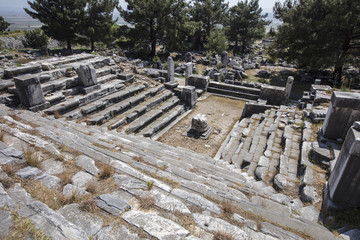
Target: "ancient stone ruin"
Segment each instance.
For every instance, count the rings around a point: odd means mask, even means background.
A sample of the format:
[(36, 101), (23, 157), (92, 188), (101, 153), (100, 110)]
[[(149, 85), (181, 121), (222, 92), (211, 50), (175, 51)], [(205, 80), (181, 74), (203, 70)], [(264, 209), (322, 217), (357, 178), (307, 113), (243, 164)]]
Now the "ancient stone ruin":
[[(176, 67), (172, 58), (166, 59), (168, 69), (146, 68), (141, 61), (117, 57), (104, 57), (92, 54), (83, 54), (45, 59), (19, 67), (4, 69), (4, 77), (0, 81), (0, 134), (0, 237), (6, 239), (18, 225), (19, 218), (30, 223), (36, 233), (55, 239), (219, 239), (226, 236), (236, 239), (339, 239), (338, 235), (346, 238), (360, 232), (356, 227), (344, 228), (336, 234), (328, 226), (339, 218), (335, 215), (328, 215), (327, 211), (360, 206), (359, 172), (359, 93), (328, 92), (328, 87), (317, 81), (298, 103), (289, 100), (294, 80), (291, 76), (284, 80), (284, 88), (246, 81), (245, 69), (256, 69), (257, 63), (248, 58), (230, 57), (226, 51), (219, 56), (209, 59), (189, 53), (184, 56), (185, 62)], [(197, 107), (213, 95), (237, 101), (239, 117), (227, 129), (218, 125), (212, 116)], [(210, 149), (214, 139), (219, 139), (215, 155), (211, 156), (156, 140), (167, 134), (172, 129), (180, 134), (183, 141)], [(196, 72), (194, 65), (198, 63), (222, 64), (222, 69), (208, 68), (203, 75)], [(204, 138), (188, 138), (179, 124), (183, 120), (188, 128)], [(220, 118), (227, 119), (233, 117), (224, 113)], [(318, 125), (324, 122), (320, 132)], [(220, 131), (226, 137), (220, 138)]]

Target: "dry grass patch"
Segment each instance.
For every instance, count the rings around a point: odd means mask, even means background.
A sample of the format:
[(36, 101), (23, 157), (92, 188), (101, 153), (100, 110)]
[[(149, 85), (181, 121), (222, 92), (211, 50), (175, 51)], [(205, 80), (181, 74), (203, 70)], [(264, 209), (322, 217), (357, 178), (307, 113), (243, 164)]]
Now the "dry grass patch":
[(25, 161), (28, 166), (35, 167), (40, 169), (41, 167), (41, 161), (39, 160), (39, 156), (38, 154), (33, 147), (27, 146), (27, 147), (22, 149)]
[(21, 120), (21, 118), (17, 115), (14, 113), (8, 115), (14, 120), (18, 122), (22, 121)]
[(26, 165), (18, 163), (16, 164), (12, 164), (2, 165), (1, 167), (4, 172), (10, 177), (16, 177), (15, 173), (25, 166)]
[(57, 178), (58, 176), (61, 180), (62, 186), (64, 186), (68, 184), (72, 184), (72, 178), (74, 174), (75, 173), (73, 173), (69, 171), (65, 171), (62, 173), (57, 175)]
[(137, 196), (136, 198), (138, 201), (141, 209), (145, 210), (149, 210), (155, 207), (155, 200), (153, 196)]
[(60, 147), (59, 145), (59, 150), (62, 150), (60, 151), (68, 153), (70, 154), (74, 157), (76, 157), (82, 155), (82, 153), (75, 149), (65, 145), (61, 145)]
[(0, 182), (4, 187), (6, 189), (10, 188), (12, 186), (14, 186), (12, 185), (16, 183), (16, 182), (13, 178), (7, 177), (2, 177), (4, 178), (0, 178)]
[(185, 229), (189, 230), (192, 234), (194, 233), (196, 224), (192, 215), (193, 214), (188, 214), (182, 213), (178, 211), (174, 211), (173, 213), (174, 215), (177, 219), (177, 223), (184, 227)]
[(115, 172), (115, 168), (112, 166), (108, 164), (102, 164), (101, 169), (99, 175), (99, 179), (100, 179), (104, 180), (109, 178), (112, 177), (112, 176)]
[(223, 232), (217, 231), (219, 232), (215, 232), (213, 236), (213, 240), (234, 240), (234, 236), (233, 238), (232, 234), (224, 232)]
[(61, 118), (61, 114), (57, 111), (54, 111), (53, 115), (54, 113), (54, 118), (56, 119)]
[(8, 235), (6, 239), (11, 240), (26, 239), (31, 238), (29, 239), (44, 240), (50, 240), (50, 238), (45, 235), (43, 231), (35, 227), (35, 226), (30, 219), (21, 217), (15, 212), (13, 212), (12, 215), (13, 222), (14, 224), (11, 228), (11, 233)]
[(95, 213), (97, 210), (97, 205), (95, 200), (93, 199), (87, 199), (85, 200), (80, 202), (79, 205), (79, 209), (85, 212)]

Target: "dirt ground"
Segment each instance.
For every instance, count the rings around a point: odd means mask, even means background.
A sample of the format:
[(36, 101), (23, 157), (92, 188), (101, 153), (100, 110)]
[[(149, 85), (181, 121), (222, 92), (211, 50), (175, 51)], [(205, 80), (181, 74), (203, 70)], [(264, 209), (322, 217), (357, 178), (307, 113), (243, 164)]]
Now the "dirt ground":
[[(213, 95), (209, 95), (206, 99), (198, 101), (192, 112), (180, 121), (162, 136), (157, 140), (159, 141), (172, 146), (190, 149), (198, 153), (202, 153), (214, 157), (222, 143), (233, 127), (236, 121), (240, 119), (245, 102), (238, 100)], [(191, 124), (192, 119), (197, 113), (202, 113), (206, 115), (209, 126), (214, 127), (212, 132), (207, 140), (188, 137), (182, 133), (186, 133)]]

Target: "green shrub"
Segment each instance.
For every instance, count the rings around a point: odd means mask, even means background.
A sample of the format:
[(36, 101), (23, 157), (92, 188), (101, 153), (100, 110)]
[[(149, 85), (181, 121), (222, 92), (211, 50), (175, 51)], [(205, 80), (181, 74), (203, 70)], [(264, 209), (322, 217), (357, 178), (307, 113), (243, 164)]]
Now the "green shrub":
[(205, 50), (208, 52), (216, 53), (220, 53), (226, 50), (228, 47), (227, 39), (225, 34), (223, 30), (218, 28), (216, 28), (210, 32), (210, 37), (209, 35), (208, 41), (204, 46)]
[(46, 48), (49, 40), (48, 36), (39, 28), (37, 28), (35, 29), (30, 31), (26, 31), (25, 33), (25, 37), (28, 45), (32, 48), (37, 49), (41, 49)]

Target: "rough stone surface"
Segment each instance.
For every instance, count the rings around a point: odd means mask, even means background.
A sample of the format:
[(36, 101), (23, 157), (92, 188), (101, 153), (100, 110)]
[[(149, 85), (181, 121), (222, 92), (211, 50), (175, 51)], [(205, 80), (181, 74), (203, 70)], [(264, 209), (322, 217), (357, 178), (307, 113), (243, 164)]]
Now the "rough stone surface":
[(203, 133), (207, 131), (209, 128), (205, 114), (198, 114), (192, 118), (191, 129), (199, 133)]
[(71, 184), (68, 184), (64, 186), (63, 190), (63, 194), (65, 197), (69, 197), (73, 195), (78, 196), (82, 196), (86, 194), (88, 194), (88, 192), (81, 188), (75, 186)]
[(81, 81), (82, 86), (87, 87), (92, 86), (97, 84), (97, 80), (96, 71), (94, 67), (90, 64), (82, 64), (77, 71), (79, 78), (80, 83)]
[(169, 56), (167, 60), (167, 82), (173, 82), (174, 80), (174, 62), (171, 56)]
[(92, 175), (97, 175), (99, 173), (99, 169), (96, 167), (95, 162), (94, 160), (84, 155), (79, 155), (81, 156), (76, 157), (75, 162), (76, 160), (76, 165), (83, 168), (84, 170)]
[(45, 103), (45, 100), (43, 92), (41, 87), (40, 80), (38, 76), (30, 75), (24, 75), (14, 78), (17, 91), (19, 94), (20, 99), (22, 104), (26, 107), (33, 107)]
[(115, 224), (108, 226), (101, 229), (96, 235), (96, 239), (99, 240), (116, 240), (120, 239), (133, 240), (138, 240), (139, 238), (137, 234), (131, 233), (129, 231), (124, 225), (120, 226), (116, 226), (116, 224)]
[(59, 213), (67, 219), (67, 220), (80, 227), (90, 236), (94, 236), (102, 227), (102, 225), (103, 221), (98, 217), (86, 212), (81, 211), (79, 208), (79, 204), (73, 203), (75, 204), (66, 205), (59, 210), (58, 213)]
[(37, 168), (28, 166), (28, 167), (23, 168), (16, 172), (16, 176), (17, 174), (20, 178), (27, 179), (36, 177), (37, 175), (41, 173), (41, 172), (42, 171)]
[(10, 148), (6, 148), (2, 150), (0, 150), (1, 153), (8, 157), (12, 157), (20, 159), (24, 158), (23, 157), (23, 152), (12, 147), (8, 147)]
[(46, 187), (53, 189), (55, 189), (60, 186), (61, 182), (61, 179), (59, 177), (47, 174), (48, 173), (43, 173), (45, 174), (40, 175), (35, 178), (35, 180), (41, 181)]
[(81, 172), (76, 173), (72, 178), (73, 185), (74, 185), (80, 188), (85, 187), (85, 185), (93, 180), (94, 180), (94, 178), (91, 174), (80, 171)]
[(31, 221), (35, 224), (35, 226), (43, 231), (46, 235), (52, 239), (88, 239), (86, 232), (79, 227), (75, 225), (67, 220), (60, 214), (55, 212), (43, 203), (38, 201), (35, 201), (20, 209), (19, 214), (23, 217), (29, 217)]
[(201, 214), (193, 214), (194, 219), (197, 225), (209, 232), (220, 232), (230, 234), (233, 238), (234, 239), (247, 239), (248, 237), (246, 233), (244, 231), (237, 227), (221, 219)]
[(320, 213), (318, 209), (311, 205), (312, 206), (309, 206), (298, 209), (299, 212), (301, 217), (305, 219), (313, 222), (317, 222), (319, 218), (319, 215)]
[(63, 173), (64, 169), (63, 164), (61, 161), (57, 161), (53, 159), (48, 159), (42, 162), (42, 166), (44, 170), (47, 174), (51, 174), (54, 175)]
[(113, 215), (117, 216), (121, 214), (123, 212), (131, 208), (131, 206), (126, 202), (118, 197), (114, 195), (108, 194), (102, 194), (104, 195), (100, 195), (96, 201), (98, 207), (102, 208), (105, 211)]
[(11, 226), (13, 225), (12, 217), (11, 216), (11, 212), (7, 211), (0, 211), (0, 236), (1, 238), (5, 238), (9, 235)]
[(190, 235), (189, 231), (185, 229), (178, 224), (167, 219), (161, 217), (154, 213), (148, 213), (136, 211), (129, 211), (124, 214), (123, 217), (124, 220), (142, 229), (146, 232), (155, 237), (159, 239), (182, 239)]
[(165, 210), (172, 212), (176, 211), (185, 214), (189, 214), (191, 213), (189, 209), (187, 208), (185, 204), (184, 204), (180, 201), (170, 196), (168, 196), (162, 193), (155, 190), (152, 192), (154, 193), (155, 205)]

